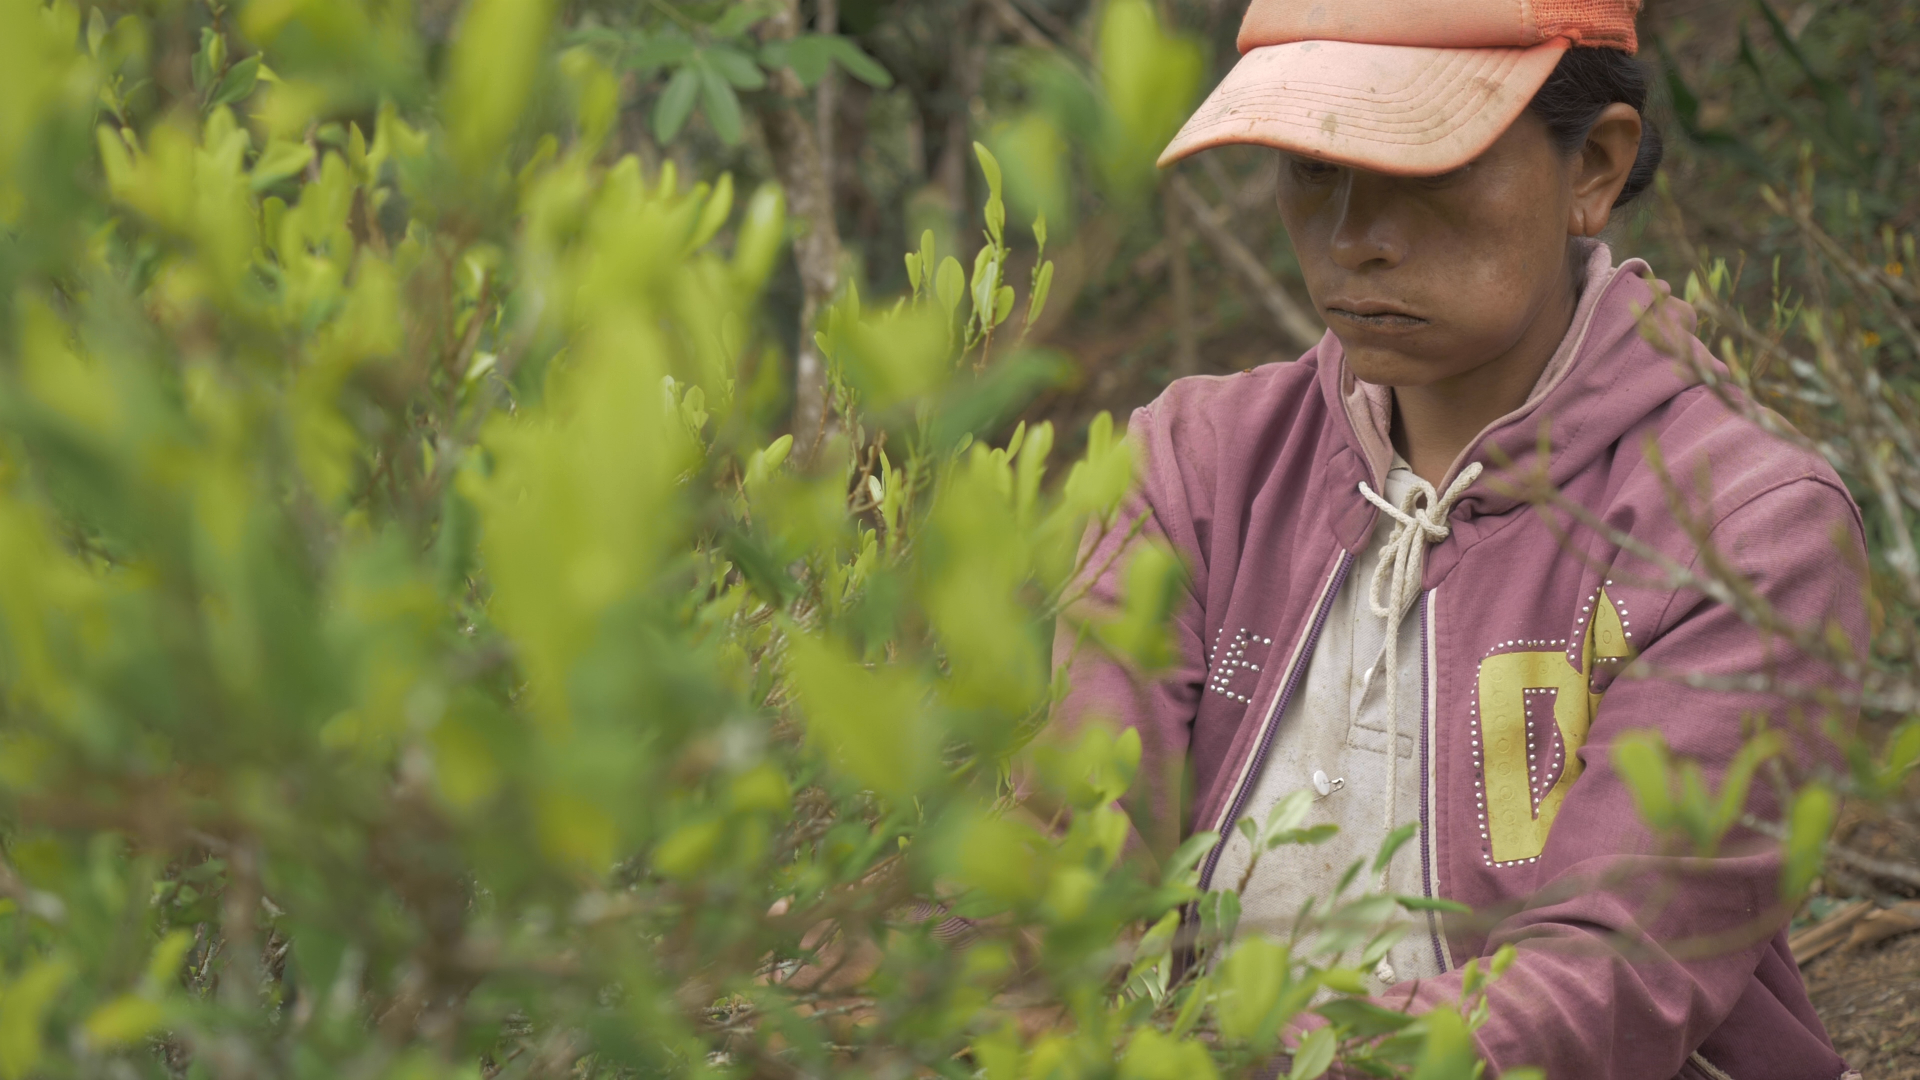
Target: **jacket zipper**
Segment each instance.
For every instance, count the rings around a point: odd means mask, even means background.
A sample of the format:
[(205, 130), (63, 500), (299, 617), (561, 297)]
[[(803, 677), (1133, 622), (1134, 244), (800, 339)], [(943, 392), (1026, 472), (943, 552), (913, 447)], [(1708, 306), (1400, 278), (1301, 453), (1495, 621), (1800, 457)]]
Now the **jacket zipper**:
[(1354, 560), (1352, 553), (1343, 552), (1309, 626), (1308, 635), (1284, 676), (1273, 706), (1268, 713), (1248, 767), (1237, 782), (1237, 788), (1229, 802), (1224, 816), (1215, 826), (1222, 836), (1210, 851), (1202, 867), (1198, 886), (1204, 892), (1210, 888), (1213, 875), (1231, 836), (1229, 828), (1244, 809), (1270, 750), (1278, 720), (1291, 700)]
[[(1419, 612), (1421, 652), (1421, 714), (1419, 748), (1420, 771), (1419, 812), (1423, 893), (1428, 900), (1435, 896), (1435, 881), (1433, 870), (1434, 845), (1431, 830), (1433, 826), (1429, 818), (1431, 771), (1431, 703), (1429, 693), (1431, 675), (1432, 645), (1429, 630), (1432, 590), (1421, 593)], [(1444, 973), (1449, 969), (1440, 931), (1440, 912), (1430, 910), (1426, 913), (1429, 933), (1438, 971)]]

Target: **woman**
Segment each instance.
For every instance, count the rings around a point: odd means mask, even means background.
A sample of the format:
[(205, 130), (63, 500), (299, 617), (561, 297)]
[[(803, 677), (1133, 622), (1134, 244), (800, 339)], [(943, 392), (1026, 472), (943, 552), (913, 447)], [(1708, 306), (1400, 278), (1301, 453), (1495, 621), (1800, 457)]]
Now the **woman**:
[[(1436, 917), (1393, 949), (1375, 973), (1382, 1001), (1415, 1011), (1457, 996), (1459, 966), (1511, 942), (1519, 949), (1476, 1040), (1492, 1072), (1538, 1064), (1552, 1077), (1832, 1080), (1847, 1073), (1811, 1007), (1786, 943), (1777, 850), (1734, 836), (1707, 865), (1677, 856), (1641, 823), (1607, 750), (1624, 732), (1652, 728), (1718, 786), (1756, 713), (1791, 728), (1790, 702), (1773, 694), (1720, 692), (1638, 673), (1769, 674), (1786, 683), (1829, 684), (1836, 677), (1637, 555), (1696, 565), (1690, 518), (1784, 619), (1865, 637), (1859, 512), (1829, 467), (1746, 423), (1641, 333), (1645, 311), (1709, 369), (1717, 363), (1692, 336), (1692, 315), (1635, 259), (1618, 266), (1597, 238), (1615, 210), (1649, 185), (1661, 146), (1643, 116), (1647, 77), (1634, 59), (1636, 0), (1254, 0), (1241, 31), (1242, 60), (1168, 148), (1163, 163), (1223, 142), (1259, 143), (1280, 150), (1278, 208), (1328, 336), (1299, 360), (1226, 377), (1182, 379), (1133, 417), (1129, 431), (1144, 460), (1132, 512), (1143, 528), (1109, 530), (1090, 554), (1093, 604), (1118, 602), (1128, 545), (1157, 540), (1183, 554), (1191, 593), (1175, 621), (1182, 659), (1170, 677), (1146, 681), (1061, 635), (1055, 658), (1073, 671), (1067, 718), (1098, 716), (1140, 729), (1145, 749), (1135, 820), (1149, 848), (1163, 852), (1196, 829), (1229, 836), (1202, 863), (1203, 888), (1242, 888), (1243, 929), (1282, 931), (1304, 897), (1330, 893), (1339, 874), (1406, 822), (1419, 828), (1382, 874), (1388, 891), (1463, 901), (1478, 918)], [(1325, 847), (1282, 848), (1254, 864), (1234, 824), (1302, 788), (1315, 794), (1310, 822), (1341, 826)], [(1516, 485), (1542, 475), (1588, 517), (1532, 507)], [(1669, 476), (1690, 494), (1684, 514), (1669, 503)]]

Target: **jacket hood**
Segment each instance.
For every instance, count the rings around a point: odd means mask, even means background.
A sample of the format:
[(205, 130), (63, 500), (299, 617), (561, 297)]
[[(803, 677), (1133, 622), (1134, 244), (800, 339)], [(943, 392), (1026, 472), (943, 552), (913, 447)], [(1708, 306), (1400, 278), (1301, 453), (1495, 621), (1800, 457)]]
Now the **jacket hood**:
[[(1488, 425), (1457, 457), (1437, 488), (1443, 491), (1469, 462), (1482, 462), (1487, 471), (1454, 505), (1457, 519), (1503, 515), (1523, 501), (1498, 489), (1540, 468), (1544, 440), (1547, 476), (1558, 487), (1613, 447), (1645, 418), (1700, 381), (1689, 368), (1650, 343), (1642, 329), (1642, 316), (1651, 311), (1660, 337), (1694, 349), (1708, 365), (1719, 366), (1692, 337), (1697, 319), (1691, 306), (1675, 298), (1644, 261), (1634, 258), (1615, 268), (1608, 246), (1586, 240), (1586, 275), (1568, 331), (1524, 404)], [(1346, 362), (1340, 341), (1330, 331), (1319, 345), (1321, 389), (1333, 414), (1346, 416), (1350, 444), (1379, 487), (1391, 460), (1392, 389), (1359, 381)], [(1361, 502), (1368, 512), (1356, 538), (1371, 534), (1371, 508)]]

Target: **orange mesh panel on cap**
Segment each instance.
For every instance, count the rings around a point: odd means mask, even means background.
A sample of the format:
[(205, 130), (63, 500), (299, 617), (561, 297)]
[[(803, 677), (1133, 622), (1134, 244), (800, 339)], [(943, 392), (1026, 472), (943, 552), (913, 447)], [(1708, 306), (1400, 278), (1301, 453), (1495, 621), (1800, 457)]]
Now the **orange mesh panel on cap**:
[(1618, 48), (1632, 54), (1637, 52), (1635, 17), (1641, 5), (1639, 0), (1529, 0), (1530, 14), (1542, 37), (1564, 36), (1579, 46)]
[(1254, 48), (1301, 41), (1328, 40), (1381, 45), (1454, 48), (1534, 46), (1552, 35), (1541, 35), (1527, 16), (1527, 0), (1252, 0), (1242, 24), (1237, 46), (1243, 54)]

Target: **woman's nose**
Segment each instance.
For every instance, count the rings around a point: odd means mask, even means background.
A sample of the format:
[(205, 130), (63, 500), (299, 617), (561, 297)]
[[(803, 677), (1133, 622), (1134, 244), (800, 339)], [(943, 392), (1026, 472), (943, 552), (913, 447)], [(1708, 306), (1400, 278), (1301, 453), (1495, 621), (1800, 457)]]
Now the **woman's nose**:
[(1336, 264), (1345, 270), (1356, 272), (1366, 269), (1389, 269), (1399, 264), (1406, 255), (1405, 238), (1393, 215), (1394, 187), (1390, 178), (1368, 176), (1355, 171), (1347, 171), (1335, 202), (1337, 217), (1331, 236), (1331, 255)]

